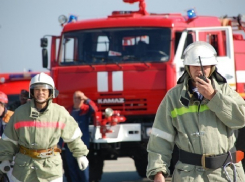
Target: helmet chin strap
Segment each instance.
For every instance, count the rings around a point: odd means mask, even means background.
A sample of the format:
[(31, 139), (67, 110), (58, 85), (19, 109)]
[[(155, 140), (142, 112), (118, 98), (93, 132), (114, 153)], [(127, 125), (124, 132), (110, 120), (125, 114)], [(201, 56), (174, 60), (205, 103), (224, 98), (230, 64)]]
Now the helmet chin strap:
[(189, 70), (189, 66), (187, 65), (186, 64), (185, 69), (190, 77), (193, 82), (194, 80), (191, 75)]

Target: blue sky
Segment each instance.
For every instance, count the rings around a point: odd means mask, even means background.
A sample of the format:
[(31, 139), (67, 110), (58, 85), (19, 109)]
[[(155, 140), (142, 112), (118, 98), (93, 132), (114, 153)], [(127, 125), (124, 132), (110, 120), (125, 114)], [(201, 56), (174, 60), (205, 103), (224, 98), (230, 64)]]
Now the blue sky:
[[(34, 71), (48, 71), (42, 68), (40, 38), (46, 35), (59, 35), (61, 31), (61, 27), (58, 22), (58, 16), (62, 14), (69, 16), (71, 13), (77, 15), (79, 20), (93, 18), (105, 17), (115, 10), (138, 10), (138, 3), (132, 4), (123, 3), (123, 0), (70, 0), (72, 1), (64, 0), (0, 0), (0, 73), (11, 72), (21, 72), (30, 69)], [(180, 13), (185, 15), (187, 10), (191, 8), (195, 8), (198, 15), (213, 15), (219, 17), (225, 15), (232, 16), (236, 16), (239, 14), (245, 14), (245, 0), (167, 0), (146, 0), (146, 8), (148, 12), (155, 13)]]

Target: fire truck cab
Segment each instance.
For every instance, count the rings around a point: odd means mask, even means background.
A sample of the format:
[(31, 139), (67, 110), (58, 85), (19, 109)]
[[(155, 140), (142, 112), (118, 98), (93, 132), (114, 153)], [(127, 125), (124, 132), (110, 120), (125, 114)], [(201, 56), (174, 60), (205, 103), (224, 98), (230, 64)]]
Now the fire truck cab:
[[(218, 54), (218, 70), (224, 75), (231, 86), (245, 98), (245, 64), (241, 63), (245, 56), (245, 41), (243, 36), (244, 31), (241, 20), (241, 16), (222, 19), (211, 16), (196, 16), (194, 9), (187, 11), (187, 15), (168, 13), (159, 14), (147, 12), (144, 0), (124, 0), (125, 3), (139, 2), (139, 11), (115, 11), (106, 18), (78, 21), (72, 15), (67, 23), (64, 15), (60, 17), (63, 28), (60, 36), (52, 36), (50, 63), (51, 74), (60, 93), (55, 102), (66, 107), (72, 105), (72, 95), (77, 90), (81, 90), (91, 99), (96, 102), (103, 118), (106, 108), (119, 111), (127, 119), (115, 125), (106, 124), (110, 132), (101, 133), (100, 122), (90, 126), (91, 132), (91, 143), (90, 153), (103, 159), (115, 159), (122, 156), (128, 156), (134, 159), (136, 168), (140, 176), (144, 177), (146, 172), (147, 160), (146, 146), (151, 129), (158, 106), (169, 89), (176, 85), (178, 79), (183, 72), (183, 51), (189, 44), (195, 41), (205, 41), (213, 45)], [(45, 35), (41, 40), (44, 67), (48, 67), (47, 37)]]

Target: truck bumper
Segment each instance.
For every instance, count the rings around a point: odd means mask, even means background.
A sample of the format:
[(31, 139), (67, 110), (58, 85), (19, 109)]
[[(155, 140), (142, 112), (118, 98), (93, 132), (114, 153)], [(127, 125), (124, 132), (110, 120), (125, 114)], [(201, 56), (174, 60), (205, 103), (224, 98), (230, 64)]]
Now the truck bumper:
[(102, 136), (100, 132), (100, 126), (95, 126), (91, 125), (90, 124), (89, 129), (91, 136), (90, 141), (93, 143), (109, 143), (124, 142), (137, 141), (141, 141), (141, 124), (119, 124), (117, 125), (109, 127), (108, 125), (108, 129), (112, 130), (112, 132), (106, 134), (106, 138), (102, 138)]

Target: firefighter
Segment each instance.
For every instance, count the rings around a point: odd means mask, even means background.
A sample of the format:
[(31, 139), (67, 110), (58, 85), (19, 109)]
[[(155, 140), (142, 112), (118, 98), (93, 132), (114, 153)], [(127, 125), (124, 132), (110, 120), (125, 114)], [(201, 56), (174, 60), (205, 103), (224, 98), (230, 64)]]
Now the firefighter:
[(8, 122), (10, 118), (13, 114), (13, 112), (9, 110), (7, 110), (8, 99), (7, 95), (3, 92), (0, 91), (0, 137), (1, 139), (5, 126), (6, 128), (6, 125)]
[(60, 137), (66, 142), (73, 155), (77, 160), (79, 168), (84, 171), (88, 165), (88, 161), (86, 157), (88, 153), (88, 149), (84, 144), (81, 139), (82, 134), (75, 120), (70, 115), (65, 108), (54, 103), (52, 103), (52, 99), (58, 95), (58, 92), (55, 88), (53, 79), (48, 75), (44, 73), (40, 73), (33, 77), (30, 82), (29, 92), (31, 100), (25, 104), (17, 108), (6, 127), (0, 143), (0, 161), (3, 161), (0, 165), (0, 171), (5, 172), (5, 167), (9, 165), (10, 160), (15, 156), (12, 177), (12, 181), (32, 182), (36, 181), (47, 182), (63, 182), (63, 173), (62, 162), (60, 154), (60, 149), (56, 147)]
[[(236, 151), (234, 144), (236, 139), (234, 135), (234, 130), (245, 126), (245, 101), (227, 83), (225, 78), (217, 72), (217, 54), (214, 48), (209, 44), (200, 40), (189, 45), (184, 52), (184, 61), (185, 71), (178, 81), (176, 86), (170, 90), (168, 92), (161, 102), (157, 111), (150, 138), (147, 146), (148, 156), (147, 177), (156, 182), (164, 182), (166, 177), (170, 174), (168, 169), (174, 145), (175, 143), (179, 149), (179, 160), (175, 166), (172, 178), (172, 182), (185, 182), (189, 181), (208, 182), (212, 182), (216, 181), (223, 182), (231, 181), (244, 182), (245, 178), (243, 168), (240, 162), (244, 154), (240, 151)], [(200, 64), (201, 60), (203, 67), (203, 73)]]

